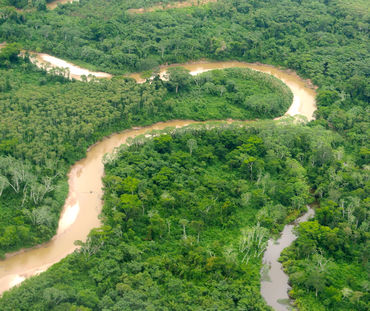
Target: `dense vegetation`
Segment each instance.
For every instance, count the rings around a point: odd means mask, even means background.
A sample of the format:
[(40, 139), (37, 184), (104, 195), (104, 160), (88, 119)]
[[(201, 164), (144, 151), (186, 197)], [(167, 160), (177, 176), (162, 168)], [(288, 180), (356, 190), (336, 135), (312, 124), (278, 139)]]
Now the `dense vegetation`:
[(307, 172), (313, 166), (320, 167), (330, 159), (322, 156), (319, 150), (324, 147), (333, 152), (333, 145), (340, 149), (341, 139), (319, 128), (288, 125), (279, 127), (270, 122), (266, 124), (256, 123), (246, 128), (234, 126), (217, 127), (211, 130), (200, 127), (180, 129), (151, 139), (137, 138), (129, 148), (123, 147), (112, 161), (106, 164), (105, 189), (102, 228), (91, 232), (88, 240), (81, 249), (39, 277), (26, 281), (25, 285), (4, 296), (0, 303), (0, 308), (6, 311), (16, 307), (20, 310), (77, 310), (72, 306), (94, 310), (219, 310), (267, 310), (259, 294), (259, 271), (261, 267), (261, 258), (269, 233), (280, 232), (284, 223), (296, 218), (310, 200)]
[(335, 85), (343, 90), (342, 82), (354, 76), (364, 76), (369, 68), (368, 46), (366, 44), (369, 17), (367, 4), (363, 5), (364, 16), (343, 7), (342, 1), (321, 1), (317, 0), (303, 1), (283, 0), (233, 1), (227, 0), (205, 6), (178, 10), (161, 11), (145, 14), (129, 14), (125, 11), (130, 7), (138, 7), (131, 1), (106, 1), (92, 0), (68, 5), (42, 15), (36, 12), (12, 18), (5, 17), (1, 20), (0, 35), (5, 41), (21, 41), (25, 48), (45, 51), (64, 58), (76, 60), (95, 65), (100, 69), (111, 72), (140, 71), (152, 68), (161, 63), (182, 62), (203, 57), (218, 59), (239, 58), (246, 61), (257, 61), (284, 65), (314, 79), (315, 84)]
[(22, 42), (25, 48), (47, 52), (80, 63), (113, 73), (118, 73), (151, 69), (162, 63), (180, 62), (206, 57), (214, 59), (238, 59), (251, 62), (256, 61), (281, 65), (298, 71), (300, 75), (310, 78), (319, 88), (319, 107), (317, 115), (324, 126), (343, 132), (348, 132), (350, 139), (355, 139), (358, 147), (362, 146), (366, 140), (364, 118), (369, 97), (369, 71), (370, 57), (368, 41), (369, 8), (366, 1), (320, 0), (299, 1), (291, 0), (270, 0), (240, 1), (223, 0), (200, 7), (155, 12), (144, 14), (129, 14), (125, 11), (130, 7), (149, 6), (151, 2), (135, 4), (129, 1), (108, 1), (92, 0), (66, 5), (46, 13), (8, 13), (4, 11), (0, 16), (0, 38), (9, 42), (14, 41)]
[(323, 152), (328, 159), (320, 166), (313, 166), (309, 171), (308, 176), (320, 205), (316, 207), (316, 216), (314, 220), (303, 223), (297, 228), (298, 238), (291, 247), (284, 250), (281, 260), (289, 275), (293, 288), (290, 293), (301, 310), (369, 310), (369, 265), (368, 261), (369, 251), (369, 189), (368, 153), (367, 149), (362, 149), (359, 154), (349, 154), (344, 150), (351, 150), (352, 146), (347, 144), (333, 152), (329, 150)]
[[(317, 119), (306, 127), (250, 128), (247, 135), (260, 137), (266, 153), (258, 155), (265, 162), (246, 162), (256, 169), (248, 176), (241, 176), (241, 167), (229, 167), (221, 173), (213, 170), (231, 161), (211, 152), (202, 160), (199, 153), (207, 154), (207, 134), (194, 133), (193, 142), (177, 146), (176, 136), (168, 143), (172, 148), (161, 153), (155, 146), (156, 141), (124, 151), (121, 159), (108, 168), (121, 184), (123, 189), (106, 179), (105, 227), (93, 233), (81, 252), (70, 256), (46, 273), (4, 296), (0, 303), (2, 308), (32, 310), (54, 308), (77, 310), (77, 305), (92, 309), (136, 309), (131, 303), (144, 303), (138, 309), (150, 309), (162, 303), (175, 310), (185, 306), (191, 308), (189, 293), (204, 293), (199, 302), (211, 307), (214, 301), (222, 301), (225, 311), (245, 302), (234, 292), (239, 288), (248, 302), (244, 309), (262, 306), (258, 295), (258, 258), (242, 264), (238, 255), (233, 266), (226, 259), (223, 246), (212, 243), (217, 237), (229, 245), (237, 245), (236, 232), (240, 227), (235, 219), (244, 215), (250, 228), (259, 225), (276, 233), (289, 215), (274, 208), (277, 203), (290, 209), (301, 206), (307, 198), (282, 202), (270, 193), (275, 188), (267, 183), (263, 188), (266, 194), (256, 206), (243, 206), (241, 194), (228, 187), (229, 181), (247, 180), (248, 194), (261, 189), (258, 172), (274, 183), (279, 182), (273, 170), (284, 172), (289, 162), (306, 177), (303, 182), (311, 187), (318, 203), (316, 218), (298, 227), (299, 239), (281, 257), (293, 285), (292, 294), (301, 310), (369, 310), (368, 256), (369, 224), (369, 183), (368, 179), (369, 141), (369, 8), (366, 1), (322, 0), (256, 0), (252, 1), (224, 0), (201, 7), (136, 15), (127, 13), (128, 8), (147, 6), (155, 2), (107, 1), (90, 0), (63, 6), (51, 12), (20, 12), (7, 8), (0, 8), (0, 38), (9, 42), (19, 42), (26, 48), (48, 52), (90, 67), (117, 73), (151, 69), (162, 63), (180, 62), (205, 57), (215, 59), (236, 59), (277, 64), (296, 70), (319, 86)], [(113, 130), (173, 117), (220, 118), (232, 113), (244, 114), (245, 103), (237, 104), (234, 92), (214, 74), (200, 87), (194, 79), (187, 90), (188, 76), (180, 70), (181, 86), (176, 78), (168, 83), (158, 81), (138, 87), (133, 81), (119, 78), (99, 83), (67, 82), (62, 78), (35, 71), (27, 62), (14, 65), (14, 53), (10, 52), (0, 57), (3, 68), (0, 78), (2, 109), (9, 119), (0, 131), (7, 134), (0, 141), (2, 155), (15, 157), (14, 166), (32, 167), (29, 177), (43, 193), (49, 179), (64, 175), (68, 164), (82, 156), (87, 145)], [(165, 183), (166, 172), (155, 171), (160, 165), (150, 159), (157, 160), (184, 178), (186, 189), (203, 184), (202, 174), (227, 181), (223, 191), (235, 208), (229, 216), (235, 227), (230, 229), (227, 224), (207, 224), (194, 209), (180, 210), (170, 205), (176, 189)], [(12, 208), (11, 199), (21, 203), (21, 196), (13, 198), (8, 186), (6, 200), (1, 199), (1, 214), (14, 222), (7, 236), (30, 236), (17, 221), (24, 222), (27, 212)], [(61, 183), (45, 194), (48, 200), (36, 215), (58, 215), (58, 200), (65, 191)], [(25, 117), (33, 116), (34, 108), (45, 114), (40, 118), (53, 135), (43, 130), (34, 131)], [(223, 144), (231, 152), (235, 149), (249, 155), (250, 150), (238, 149), (237, 141), (223, 142), (220, 132), (215, 131), (214, 145)], [(137, 215), (125, 206), (130, 198), (133, 208), (144, 201), (154, 207)], [(200, 169), (192, 172), (194, 180), (173, 163), (174, 158), (181, 163), (190, 163)], [(159, 241), (177, 255), (179, 266), (173, 269), (173, 260), (167, 260)], [(145, 154), (153, 167), (144, 172), (136, 158), (139, 152)], [(167, 219), (173, 220), (172, 235), (160, 231)], [(127, 191), (128, 176), (139, 180), (136, 190)], [(211, 253), (218, 259), (213, 264), (215, 270), (205, 273)], [(190, 223), (203, 220), (199, 244), (196, 229)], [(209, 197), (211, 191), (206, 187), (190, 193)], [(210, 275), (222, 276), (233, 283), (210, 281)], [(43, 230), (32, 243), (48, 238), (52, 234)], [(81, 125), (81, 131), (70, 132), (71, 119)], [(77, 137), (72, 144), (56, 131)], [(182, 239), (180, 218), (186, 226), (187, 239)], [(183, 267), (184, 263), (195, 265), (191, 274)], [(95, 244), (103, 246), (89, 258)], [(23, 109), (21, 121), (12, 116)], [(21, 136), (14, 131), (13, 122), (19, 125)], [(115, 192), (117, 211), (111, 209)], [(236, 295), (224, 298), (226, 289)], [(33, 211), (32, 198), (25, 203)], [(238, 288), (246, 280), (250, 280), (247, 287)], [(140, 198), (143, 188), (150, 192)], [(203, 201), (188, 200), (196, 206)], [(160, 105), (162, 98), (166, 98), (167, 105)], [(189, 145), (200, 146), (190, 152)], [(149, 174), (148, 185), (142, 180)], [(48, 162), (52, 157), (59, 165)], [(203, 251), (211, 246), (213, 253)], [(56, 223), (56, 218), (43, 224)], [(130, 227), (136, 220), (138, 227)]]
[[(292, 101), (292, 96), (288, 88), (278, 80), (272, 77), (246, 69), (232, 69), (208, 72), (194, 78), (183, 68), (174, 68), (169, 71), (169, 81), (163, 82), (157, 77), (152, 84), (147, 83), (140, 85), (130, 79), (103, 80), (98, 83), (94, 81), (88, 83), (70, 82), (59, 75), (48, 75), (44, 72), (36, 70), (32, 64), (27, 61), (12, 59), (10, 52), (14, 50), (17, 56), (17, 48), (11, 45), (1, 51), (0, 56), (7, 57), (8, 68), (0, 69), (0, 87), (3, 91), (0, 95), (0, 108), (2, 115), (0, 145), (0, 211), (2, 216), (0, 222), (0, 253), (26, 246), (34, 245), (50, 239), (55, 233), (61, 207), (66, 194), (65, 175), (69, 165), (83, 156), (88, 146), (109, 133), (136, 125), (147, 124), (165, 120), (180, 118), (204, 120), (229, 118), (242, 119), (269, 118), (282, 115)], [(255, 99), (261, 93), (260, 99)]]
[[(7, 11), (11, 10), (12, 12), (16, 8), (18, 12), (29, 12), (33, 10), (45, 11), (47, 7), (47, 4), (54, 2), (58, 3), (58, 1), (52, 0), (33, 0), (29, 1), (25, 0), (0, 0), (0, 7), (3, 8)], [(172, 3), (177, 1), (165, 0), (152, 0), (148, 1), (142, 0), (137, 0), (133, 1), (125, 1), (124, 5), (128, 8), (147, 8), (151, 7), (155, 5), (164, 5)], [(62, 5), (64, 4), (59, 4)]]
[[(328, 191), (331, 199), (337, 200), (343, 193), (337, 189), (342, 177), (350, 186), (342, 196), (355, 195), (360, 192), (364, 198), (365, 173), (355, 165), (355, 155), (346, 152), (346, 143), (341, 137), (318, 126), (314, 127), (258, 122), (243, 128), (212, 123), (213, 128), (193, 127), (171, 131), (159, 136), (155, 131), (152, 139), (137, 137), (129, 147), (122, 146), (118, 154), (106, 164), (104, 207), (102, 212), (103, 226), (91, 232), (86, 243), (79, 243), (83, 247), (38, 277), (25, 281), (24, 285), (4, 295), (0, 305), (2, 310), (144, 310), (268, 310), (259, 296), (259, 271), (261, 267), (261, 256), (269, 236), (280, 231), (284, 223), (293, 220), (312, 199), (308, 190), (314, 186), (319, 200)], [(344, 205), (344, 212), (337, 210), (336, 218), (347, 226), (334, 228), (326, 226), (325, 221), (332, 221), (336, 205), (331, 202), (317, 210), (317, 220), (302, 224), (298, 229), (300, 236), (292, 250), (288, 250), (283, 257), (294, 284), (292, 293), (302, 310), (366, 310), (368, 301), (366, 269), (366, 209), (366, 200), (357, 202), (357, 206)], [(320, 192), (317, 180), (331, 181)], [(352, 232), (348, 227), (356, 224), (358, 229)], [(314, 298), (317, 293), (320, 300)]]

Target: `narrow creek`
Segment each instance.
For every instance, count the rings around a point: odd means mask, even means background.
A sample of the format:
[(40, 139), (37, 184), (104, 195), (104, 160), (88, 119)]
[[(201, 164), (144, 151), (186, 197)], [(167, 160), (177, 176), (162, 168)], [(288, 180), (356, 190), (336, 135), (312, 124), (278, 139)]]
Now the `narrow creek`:
[(295, 225), (306, 221), (314, 216), (314, 210), (310, 207), (308, 207), (308, 211), (303, 215), (294, 221), (294, 223), (286, 225), (281, 233), (281, 236), (276, 240), (272, 238), (268, 241), (268, 245), (263, 257), (263, 264), (269, 269), (262, 272), (261, 291), (262, 297), (266, 300), (267, 304), (277, 311), (286, 311), (291, 310), (290, 301), (288, 294), (290, 287), (288, 283), (288, 277), (284, 272), (281, 264), (278, 260), (283, 250), (292, 244), (297, 237), (293, 232)]
[[(154, 129), (160, 130), (169, 127), (180, 127), (199, 122), (188, 120), (175, 120), (155, 124), (147, 127), (130, 129), (107, 137), (90, 147), (87, 152), (87, 156), (73, 165), (68, 175), (69, 193), (62, 212), (57, 233), (51, 241), (34, 248), (22, 250), (8, 255), (4, 261), (0, 261), (0, 294), (12, 287), (19, 284), (28, 277), (38, 274), (65, 257), (76, 249), (73, 241), (80, 240), (85, 241), (90, 230), (100, 225), (99, 216), (102, 205), (102, 178), (104, 173), (103, 156), (107, 153), (113, 152), (114, 148), (126, 142), (127, 138), (132, 138)], [(222, 69), (236, 67), (248, 68), (271, 74), (284, 82), (291, 90), (294, 96), (292, 105), (285, 114), (292, 116), (301, 115), (312, 121), (316, 109), (315, 98), (316, 94), (311, 84), (307, 81), (302, 79), (294, 72), (280, 69), (269, 65), (244, 63), (232, 61), (226, 62), (207, 62), (203, 61), (180, 65), (190, 70), (192, 76), (213, 69)], [(279, 276), (275, 266), (279, 264), (276, 258), (269, 254), (275, 254), (274, 248), (269, 244), (267, 251), (272, 250), (266, 254), (267, 262), (271, 262), (271, 284), (262, 281), (261, 288), (261, 293), (269, 305), (280, 307), (280, 304), (276, 304), (276, 299), (284, 299), (287, 295), (287, 276), (281, 271), (283, 276)], [(63, 67), (64, 61), (51, 56), (47, 59), (52, 66)], [(283, 231), (282, 237), (284, 241), (281, 246), (288, 241), (293, 233), (283, 235), (287, 227)], [(135, 78), (138, 83), (143, 82), (139, 74), (132, 74), (131, 77)], [(275, 293), (272, 289), (285, 290), (286, 296)], [(161, 66), (161, 74), (163, 75), (169, 66)], [(66, 62), (70, 67), (75, 65)], [(38, 66), (43, 66), (41, 61)]]

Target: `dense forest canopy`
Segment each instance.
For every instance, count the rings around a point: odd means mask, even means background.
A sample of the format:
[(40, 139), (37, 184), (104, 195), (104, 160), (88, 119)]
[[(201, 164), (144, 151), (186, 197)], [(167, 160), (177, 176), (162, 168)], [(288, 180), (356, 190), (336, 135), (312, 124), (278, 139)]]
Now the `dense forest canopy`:
[[(106, 163), (105, 189), (102, 227), (91, 232), (86, 243), (81, 243), (82, 248), (40, 276), (26, 281), (24, 285), (3, 296), (0, 305), (5, 311), (16, 307), (20, 310), (150, 310), (159, 308), (166, 310), (268, 310), (259, 296), (259, 274), (262, 253), (269, 235), (282, 229), (283, 224), (295, 218), (312, 199), (309, 190), (315, 187), (322, 198), (317, 220), (302, 224), (293, 255), (284, 254), (285, 263), (292, 275), (294, 295), (302, 309), (366, 310), (368, 299), (366, 269), (362, 260), (366, 257), (366, 200), (363, 190), (366, 173), (357, 167), (353, 161), (355, 155), (345, 152), (345, 143), (339, 135), (323, 130), (321, 126), (311, 127), (258, 122), (243, 128), (238, 125), (213, 128), (195, 127), (168, 131), (164, 134), (153, 133), (154, 139), (139, 137), (132, 142), (130, 147), (123, 146), (115, 157)], [(335, 212), (337, 201), (343, 201), (344, 205)], [(351, 204), (356, 194), (358, 199), (355, 207)], [(348, 216), (348, 210), (352, 210), (352, 221)], [(316, 293), (321, 299), (315, 299)]]
[[(258, 123), (245, 129), (190, 130), (159, 136), (143, 144), (141, 140), (122, 150), (117, 159), (106, 167), (103, 227), (92, 231), (82, 248), (40, 276), (5, 294), (0, 301), (0, 309), (39, 310), (156, 310), (160, 306), (168, 310), (211, 310), (219, 306), (219, 310), (267, 310), (259, 294), (260, 248), (252, 243), (257, 235), (261, 247), (268, 237), (281, 231), (283, 225), (303, 211), (305, 204), (316, 200), (316, 217), (297, 228), (298, 239), (281, 257), (293, 288), (291, 294), (300, 310), (369, 310), (368, 256), (369, 242), (369, 99), (370, 95), (369, 8), (366, 1), (324, 0), (255, 0), (251, 1), (223, 0), (203, 6), (159, 11), (133, 15), (128, 9), (155, 6), (159, 1), (102, 1), (92, 0), (60, 6), (52, 11), (46, 9), (44, 1), (28, 2), (2, 0), (0, 6), (0, 42), (7, 41), (8, 45), (0, 50), (0, 105), (2, 121), (0, 127), (0, 245), (2, 253), (48, 240), (53, 235), (66, 192), (65, 176), (69, 165), (83, 156), (87, 146), (113, 131), (175, 118), (190, 118), (200, 120), (230, 118), (242, 119), (271, 118), (283, 114), (292, 96), (281, 83), (262, 75), (239, 69), (211, 72), (194, 79), (182, 68), (175, 68), (168, 82), (157, 77), (150, 83), (138, 85), (131, 79), (121, 77), (85, 83), (65, 79), (59, 69), (50, 74), (34, 67), (28, 60), (17, 57), (21, 48), (49, 53), (93, 68), (117, 74), (156, 69), (160, 63), (177, 63), (204, 58), (223, 60), (233, 59), (278, 65), (295, 70), (318, 86), (316, 121), (300, 126)], [(241, 252), (244, 233), (258, 257)]]
[(146, 14), (127, 14), (126, 9), (135, 6), (131, 1), (102, 1), (92, 0), (66, 5), (41, 15), (37, 12), (12, 18), (6, 17), (1, 20), (0, 35), (5, 41), (21, 41), (25, 48), (47, 52), (69, 59), (78, 60), (95, 65), (100, 69), (112, 72), (137, 71), (149, 69), (160, 63), (183, 62), (187, 60), (208, 57), (215, 59), (239, 58), (248, 61), (257, 61), (282, 64), (314, 79), (315, 84), (333, 84), (337, 87), (342, 87), (338, 83), (355, 75), (362, 76), (368, 72), (369, 61), (367, 40), (369, 15), (360, 16), (353, 10), (347, 10), (340, 1), (294, 1), (290, 0), (278, 1), (219, 1), (206, 6), (177, 10), (158, 11)]
[[(231, 69), (207, 72), (193, 78), (185, 69), (173, 68), (169, 71), (169, 81), (162, 81), (157, 77), (152, 83), (138, 84), (132, 79), (120, 78), (83, 83), (76, 81), (70, 82), (61, 76), (48, 74), (38, 70), (27, 59), (10, 62), (8, 68), (1, 69), (0, 87), (3, 91), (0, 95), (0, 108), (2, 112), (0, 154), (0, 201), (1, 205), (0, 238), (0, 253), (26, 246), (34, 245), (51, 238), (55, 232), (60, 211), (66, 194), (65, 175), (69, 165), (83, 156), (88, 146), (109, 133), (138, 125), (179, 118), (204, 120), (233, 118), (238, 119), (271, 118), (283, 115), (292, 102), (292, 95), (289, 89), (280, 81), (273, 77), (247, 69)], [(17, 48), (10, 45), (1, 51), (0, 55), (12, 57), (10, 51)]]
[[(303, 77), (307, 77), (320, 87), (318, 100), (319, 108), (317, 115), (328, 128), (348, 132), (352, 140), (355, 136), (361, 146), (366, 139), (364, 135), (364, 119), (370, 94), (369, 81), (370, 61), (368, 28), (370, 15), (366, 2), (337, 0), (325, 1), (262, 0), (250, 2), (223, 0), (205, 6), (161, 11), (144, 14), (127, 14), (127, 8), (135, 6), (131, 1), (112, 1), (106, 2), (91, 0), (61, 6), (55, 10), (44, 13), (36, 12), (22, 13), (3, 11), (0, 23), (0, 37), (4, 40), (21, 42), (24, 48), (47, 52), (95, 68), (113, 73), (147, 70), (155, 67), (159, 64), (179, 62), (207, 57), (213, 59), (238, 59), (251, 62), (256, 61), (281, 65), (298, 71)], [(148, 6), (151, 2), (147, 2), (138, 6)]]
[[(341, 153), (344, 160), (352, 156), (343, 152), (344, 142), (340, 137), (319, 127), (312, 128), (292, 125), (278, 126), (271, 122), (266, 124), (260, 123), (243, 128), (236, 126), (217, 127), (211, 130), (194, 127), (174, 131), (151, 139), (137, 138), (129, 148), (123, 147), (106, 166), (103, 225), (99, 230), (93, 230), (81, 249), (39, 277), (26, 281), (25, 285), (4, 296), (0, 305), (6, 311), (16, 306), (21, 310), (73, 310), (84, 307), (93, 310), (153, 310), (159, 308), (163, 310), (233, 310), (267, 310), (258, 293), (261, 258), (269, 232), (279, 232), (287, 221), (294, 219), (310, 200), (309, 190), (323, 170), (331, 170), (338, 165), (335, 154)], [(348, 251), (335, 230), (318, 227), (317, 232), (322, 239), (336, 239), (342, 256)], [(366, 280), (366, 276), (360, 273), (350, 281), (342, 277), (338, 271), (339, 267), (335, 266), (330, 272), (346, 286), (356, 288)], [(342, 310), (362, 305), (364, 297), (337, 307)], [(360, 263), (353, 263), (347, 267), (348, 272), (364, 272)], [(364, 233), (359, 232), (358, 240), (359, 254), (363, 254)], [(354, 167), (347, 167), (346, 172), (363, 174)], [(305, 249), (312, 243), (310, 239), (301, 246)], [(323, 147), (328, 151), (325, 158), (320, 151)], [(330, 252), (332, 246), (328, 243), (328, 248), (320, 252)], [(322, 178), (331, 179), (329, 173)]]

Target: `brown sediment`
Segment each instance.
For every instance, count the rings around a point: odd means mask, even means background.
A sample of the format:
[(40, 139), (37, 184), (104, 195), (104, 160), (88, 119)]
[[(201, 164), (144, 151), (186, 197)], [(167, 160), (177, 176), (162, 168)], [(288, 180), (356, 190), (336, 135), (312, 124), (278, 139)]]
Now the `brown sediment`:
[(87, 77), (90, 75), (94, 76), (97, 78), (111, 78), (112, 76), (111, 74), (102, 72), (96, 72), (88, 70), (58, 58), (44, 53), (29, 52), (31, 61), (41, 68), (46, 68), (47, 72), (54, 68), (61, 68), (69, 71), (69, 77), (78, 80), (82, 80), (82, 75)]
[(77, 2), (80, 0), (56, 0), (51, 2), (50, 2), (46, 4), (46, 7), (51, 10), (55, 9), (58, 5), (59, 4), (65, 4), (75, 2), (75, 1)]
[(213, 3), (218, 1), (216, 0), (186, 0), (188, 1), (177, 2), (166, 4), (161, 3), (151, 7), (146, 8), (132, 9), (128, 9), (127, 12), (129, 13), (136, 14), (140, 14), (157, 11), (158, 10), (165, 10), (177, 8), (183, 8), (187, 7), (204, 5), (208, 3)]

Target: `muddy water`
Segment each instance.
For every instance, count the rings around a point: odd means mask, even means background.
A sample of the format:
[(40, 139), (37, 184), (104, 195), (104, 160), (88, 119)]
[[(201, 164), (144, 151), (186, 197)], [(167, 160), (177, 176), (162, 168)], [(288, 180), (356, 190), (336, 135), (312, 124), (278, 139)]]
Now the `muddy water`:
[(281, 263), (278, 260), (283, 249), (291, 245), (296, 238), (295, 234), (293, 232), (294, 225), (306, 221), (314, 215), (314, 210), (310, 207), (306, 213), (295, 221), (295, 224), (290, 224), (285, 226), (280, 237), (276, 242), (273, 238), (268, 241), (268, 245), (263, 258), (263, 262), (268, 268), (267, 275), (262, 276), (263, 279), (261, 283), (261, 294), (269, 306), (273, 307), (277, 311), (286, 311), (291, 310), (289, 303), (289, 299), (288, 292), (290, 289), (288, 282), (288, 276), (283, 272)]
[[(304, 115), (309, 121), (314, 119), (314, 112), (316, 108), (315, 98), (316, 94), (314, 89), (310, 82), (311, 81), (301, 79), (295, 72), (279, 69), (273, 66), (255, 63), (248, 63), (233, 61), (226, 62), (199, 62), (183, 64), (179, 64), (168, 66), (163, 66), (159, 69), (162, 77), (169, 67), (180, 66), (190, 70), (191, 75), (195, 75), (207, 71), (215, 69), (235, 68), (235, 67), (252, 69), (272, 75), (284, 82), (291, 90), (294, 96), (292, 104), (286, 114), (291, 116)], [(141, 78), (139, 73), (134, 73), (129, 76), (133, 78), (140, 83), (144, 82), (145, 80)]]
[(170, 126), (181, 127), (191, 123), (195, 123), (195, 121), (171, 121), (163, 123), (158, 123), (148, 127), (127, 130), (121, 133), (114, 134), (93, 145), (87, 152), (87, 157), (73, 165), (69, 173), (69, 194), (64, 207), (60, 220), (57, 234), (51, 241), (36, 248), (18, 252), (8, 255), (6, 260), (0, 262), (0, 293), (21, 282), (26, 278), (39, 273), (45, 270), (50, 266), (74, 251), (76, 248), (73, 241), (77, 240), (85, 240), (91, 229), (99, 226), (100, 222), (98, 218), (102, 205), (101, 199), (102, 195), (102, 178), (104, 171), (104, 167), (102, 161), (104, 154), (112, 152), (114, 148), (125, 142), (127, 138), (136, 136), (144, 133), (149, 130), (156, 129), (163, 129)]
[(60, 68), (69, 69), (70, 77), (78, 80), (82, 80), (82, 76), (85, 75), (85, 76), (92, 75), (98, 78), (111, 78), (112, 76), (111, 74), (102, 72), (96, 72), (85, 69), (63, 60), (53, 56), (43, 53), (31, 53), (31, 61), (35, 63), (38, 67), (46, 67), (50, 69), (56, 67)]
[(151, 7), (145, 8), (133, 9), (129, 9), (127, 10), (129, 13), (140, 14), (157, 11), (158, 10), (164, 10), (176, 8), (183, 8), (187, 7), (204, 5), (211, 2), (217, 2), (217, 0), (188, 0), (186, 1), (178, 2), (167, 4), (166, 5), (162, 3)]
[[(256, 63), (249, 63), (233, 61), (221, 62), (215, 62), (203, 61), (199, 62), (182, 64), (176, 64), (168, 66), (161, 66), (160, 73), (163, 78), (168, 67), (181, 66), (189, 70), (192, 75), (215, 69), (236, 68), (247, 68), (251, 69), (272, 75), (284, 82), (291, 90), (293, 94), (293, 102), (289, 109), (285, 115), (294, 116), (302, 115), (309, 121), (314, 120), (314, 112), (316, 108), (315, 98), (316, 94), (314, 88), (309, 80), (303, 80), (294, 71), (284, 70), (268, 65)], [(37, 61), (37, 65), (40, 67), (47, 65), (51, 68), (56, 67), (69, 69), (71, 77), (80, 80), (82, 75), (88, 76), (90, 74), (98, 78), (111, 78), (113, 75), (102, 72), (93, 72), (82, 68), (50, 55), (42, 53), (32, 53), (34, 61)], [(140, 83), (146, 82), (141, 78), (140, 73), (135, 73), (128, 75)]]
[[(169, 126), (182, 127), (195, 121), (171, 121), (163, 123), (159, 123), (145, 128), (128, 130), (121, 133), (112, 135), (97, 143), (88, 150), (86, 158), (76, 163), (71, 169), (69, 176), (69, 193), (59, 223), (57, 235), (49, 242), (33, 249), (29, 249), (8, 255), (6, 261), (0, 261), (0, 293), (21, 282), (26, 278), (39, 273), (43, 271), (75, 250), (74, 240), (85, 240), (91, 229), (100, 225), (98, 218), (102, 204), (101, 200), (102, 194), (102, 178), (104, 171), (102, 160), (103, 155), (112, 151), (116, 147), (125, 142), (128, 137), (134, 137), (153, 129), (163, 129)], [(294, 73), (280, 70), (271, 66), (233, 62), (202, 62), (182, 65), (190, 70), (193, 75), (209, 70), (236, 67), (245, 67), (272, 74), (287, 84), (294, 94), (294, 101), (288, 112), (289, 115), (304, 114), (310, 121), (315, 108), (315, 91), (309, 87), (308, 82), (301, 79)], [(60, 66), (64, 64), (58, 59), (45, 54), (43, 58)], [(140, 75), (131, 75), (140, 83)], [(161, 72), (164, 73), (168, 67), (162, 67)], [(78, 66), (78, 70), (84, 70)]]
[(51, 10), (55, 9), (58, 5), (58, 4), (62, 4), (71, 3), (77, 1), (77, 2), (80, 0), (55, 0), (57, 1), (53, 1), (46, 4), (47, 8)]

